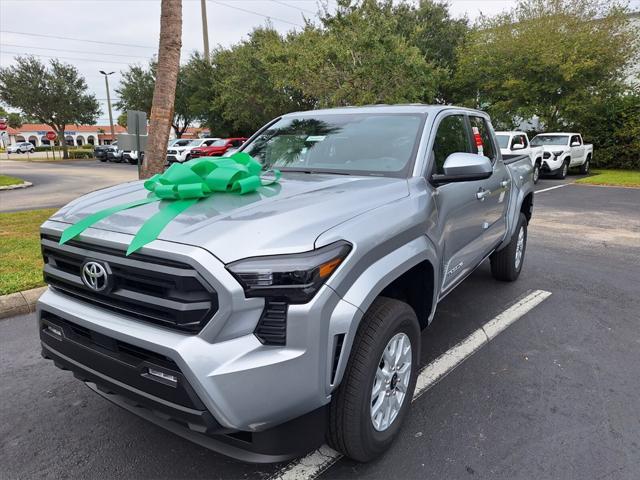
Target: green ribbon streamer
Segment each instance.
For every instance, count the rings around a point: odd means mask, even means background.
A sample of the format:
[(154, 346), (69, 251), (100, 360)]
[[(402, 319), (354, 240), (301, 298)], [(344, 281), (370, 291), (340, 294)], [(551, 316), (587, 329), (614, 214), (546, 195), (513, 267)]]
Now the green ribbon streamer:
[(145, 181), (144, 187), (152, 193), (146, 198), (108, 208), (95, 213), (70, 226), (63, 231), (60, 241), (61, 245), (76, 237), (94, 224), (115, 213), (157, 201), (169, 201), (158, 212), (144, 222), (130, 244), (126, 253), (127, 256), (156, 239), (165, 227), (176, 217), (203, 198), (207, 198), (215, 192), (223, 192), (241, 194), (253, 192), (262, 186), (266, 186), (279, 182), (281, 172), (273, 170), (274, 177), (269, 180), (262, 178), (262, 166), (248, 154), (239, 152), (227, 157), (202, 157), (183, 163), (173, 163), (163, 174), (157, 174)]

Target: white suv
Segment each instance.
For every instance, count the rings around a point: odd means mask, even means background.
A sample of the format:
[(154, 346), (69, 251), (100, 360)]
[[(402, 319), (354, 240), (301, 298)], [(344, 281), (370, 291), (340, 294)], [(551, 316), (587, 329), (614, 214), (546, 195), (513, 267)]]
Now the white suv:
[(180, 139), (175, 141), (167, 151), (167, 162), (172, 163), (177, 162), (181, 163), (187, 161), (191, 158), (190, 152), (194, 148), (211, 145), (211, 144), (220, 138), (200, 138), (192, 140)]
[(13, 153), (32, 153), (35, 151), (35, 147), (32, 143), (28, 142), (20, 142), (15, 144), (8, 147), (6, 152), (10, 154)]

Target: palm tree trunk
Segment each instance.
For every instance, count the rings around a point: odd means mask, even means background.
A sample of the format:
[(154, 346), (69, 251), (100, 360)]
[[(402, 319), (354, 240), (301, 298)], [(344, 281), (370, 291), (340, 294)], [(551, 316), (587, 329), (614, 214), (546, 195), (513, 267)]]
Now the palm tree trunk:
[(149, 134), (144, 160), (140, 173), (140, 178), (147, 178), (163, 171), (166, 160), (166, 150), (173, 117), (176, 87), (180, 61), (182, 22), (182, 0), (162, 0), (161, 7), (161, 23), (159, 48), (156, 79), (151, 111)]

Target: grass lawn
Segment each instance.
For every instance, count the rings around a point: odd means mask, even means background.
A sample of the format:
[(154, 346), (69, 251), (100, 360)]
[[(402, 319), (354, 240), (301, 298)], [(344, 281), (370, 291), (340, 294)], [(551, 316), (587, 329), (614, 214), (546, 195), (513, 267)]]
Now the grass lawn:
[(7, 186), (21, 184), (23, 183), (23, 180), (19, 178), (9, 176), (0, 174), (0, 186)]
[(58, 209), (44, 209), (7, 213), (0, 213), (0, 295), (16, 292), (45, 285), (42, 279), (42, 261), (39, 236), (39, 226)]
[(604, 170), (594, 169), (589, 176), (575, 181), (579, 184), (604, 185), (635, 187), (640, 187), (640, 171), (636, 170), (620, 170), (610, 169)]

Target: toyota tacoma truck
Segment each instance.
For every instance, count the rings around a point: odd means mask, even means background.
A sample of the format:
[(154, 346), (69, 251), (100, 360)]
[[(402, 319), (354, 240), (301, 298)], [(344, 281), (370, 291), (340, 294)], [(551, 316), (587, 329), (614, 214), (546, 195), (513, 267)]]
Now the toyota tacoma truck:
[(409, 409), (419, 369), (422, 330), (433, 320), (438, 303), (488, 258), (493, 276), (500, 281), (516, 281), (523, 266), (533, 202), (532, 165), (527, 155), (503, 159), (488, 115), (480, 111), (447, 106), (401, 105), (333, 109), (286, 114), (265, 125), (240, 148), (266, 168), (280, 169), (281, 181), (244, 195), (217, 193), (199, 201), (166, 225), (157, 238), (133, 254), (124, 254), (140, 224), (166, 207), (158, 201), (110, 215), (61, 246), (62, 231), (104, 208), (146, 198), (147, 191), (140, 180), (96, 191), (67, 204), (40, 227), (46, 289), (36, 307), (43, 356), (73, 374), (106, 399), (195, 443), (248, 462), (276, 462), (299, 456), (325, 442), (352, 459), (364, 462), (380, 456), (398, 434)]
[(543, 147), (544, 151), (541, 172), (562, 179), (566, 178), (570, 168), (575, 167), (579, 167), (580, 174), (588, 174), (593, 154), (593, 144), (584, 144), (581, 134), (575, 133), (545, 133), (536, 135), (531, 141), (531, 146)]
[(497, 131), (496, 136), (503, 158), (509, 159), (511, 155), (528, 155), (532, 164), (533, 172), (533, 183), (537, 184), (540, 176), (540, 172), (543, 160), (544, 148), (532, 146), (529, 141), (528, 135), (524, 132), (520, 131)]

